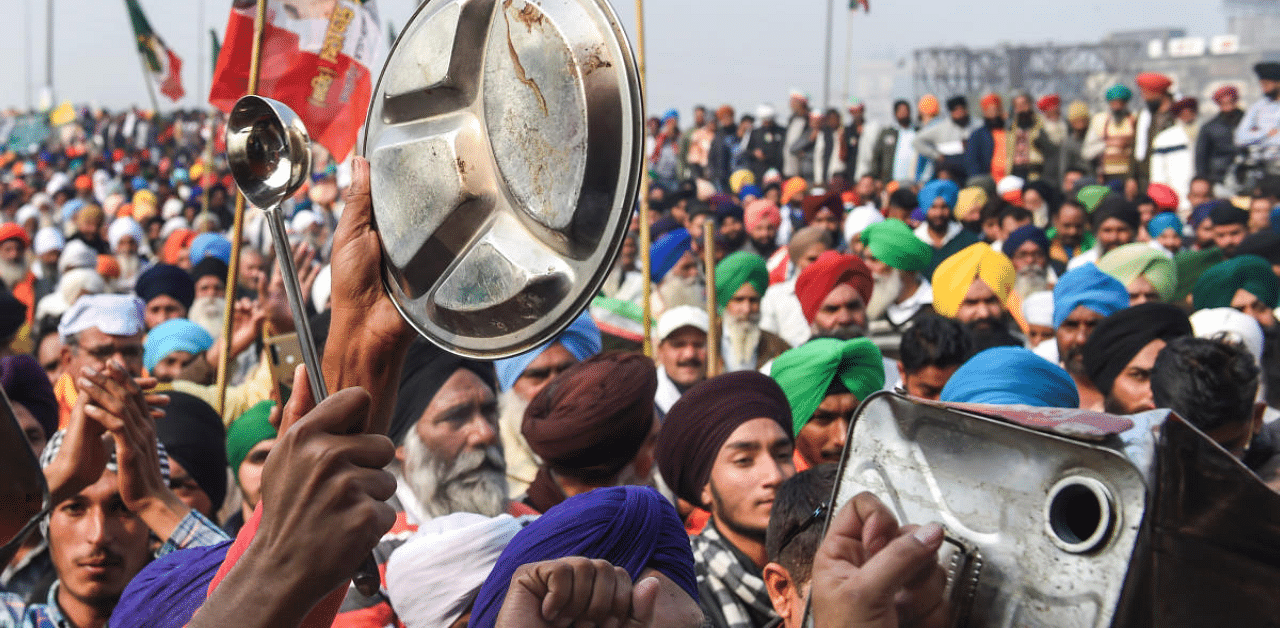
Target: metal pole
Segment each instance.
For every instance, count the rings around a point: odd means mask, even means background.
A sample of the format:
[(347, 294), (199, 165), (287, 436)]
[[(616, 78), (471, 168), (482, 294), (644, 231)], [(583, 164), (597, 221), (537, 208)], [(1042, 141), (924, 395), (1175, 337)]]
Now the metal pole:
[(53, 74), (54, 40), (53, 34), (54, 26), (53, 8), (54, 0), (47, 0), (46, 7), (46, 66), (45, 70), (46, 80), (45, 85), (50, 107), (54, 106), (55, 99)]
[(826, 21), (824, 55), (823, 84), (823, 93), (822, 108), (829, 108), (831, 104), (829, 97), (831, 65), (832, 29), (833, 13), (833, 0), (826, 0)]
[(23, 33), (23, 44), (24, 92), (26, 108), (31, 111), (34, 107), (32, 88), (32, 58), (31, 0), (24, 0)]
[(706, 372), (708, 378), (719, 374), (720, 332), (715, 283), (715, 225), (713, 221), (708, 220), (703, 222), (704, 259), (706, 291), (706, 309), (709, 317), (707, 340), (707, 361)]
[(158, 117), (159, 111), (159, 106), (152, 81), (150, 68), (147, 65), (145, 57), (140, 52), (138, 56), (144, 80), (152, 107), (152, 109)]
[(843, 98), (844, 102), (849, 103), (853, 95), (851, 89), (852, 59), (853, 20), (855, 10), (851, 9), (847, 11), (846, 30), (846, 50), (844, 74), (844, 93)]
[(204, 0), (198, 0), (197, 5), (197, 34), (195, 38), (195, 42), (197, 47), (197, 69), (196, 94), (201, 94), (208, 93), (203, 89), (205, 70), (204, 52), (207, 45), (203, 39), (204, 31), (205, 5)]
[[(239, 275), (239, 262), (242, 245), (245, 198), (237, 189), (231, 244), (232, 244), (225, 290), (224, 316), (221, 342), (222, 352), (218, 367), (218, 411), (221, 416), (225, 411), (225, 401), (230, 365), (233, 358), (230, 354), (230, 343), (233, 330), (233, 311), (236, 287)], [(263, 35), (265, 28), (266, 0), (257, 0), (249, 79), (247, 89), (247, 95), (256, 94), (260, 68), (260, 59)], [(309, 378), (323, 377), (321, 373), (309, 374)], [(205, 166), (212, 169), (212, 162)], [(209, 142), (215, 139), (211, 136)]]
[[(321, 360), (306, 316), (305, 304), (293, 260), (285, 225), (280, 206), (264, 209), (266, 220), (270, 229), (279, 267), (302, 352), (314, 401), (318, 403), (327, 397), (327, 387), (323, 377)], [(312, 377), (309, 373), (316, 373), (320, 375)]]
[[(651, 243), (648, 194), (650, 184), (648, 162), (649, 155), (642, 154), (642, 173), (639, 202), (640, 217), (638, 251), (640, 258), (642, 274), (642, 313), (643, 351), (646, 356), (653, 357), (651, 333), (652, 320), (651, 301), (651, 268), (650, 249)], [(641, 96), (642, 121), (646, 119), (645, 102), (647, 92), (644, 19), (644, 0), (636, 0), (637, 59)], [(644, 130), (642, 130), (641, 145), (645, 145)]]

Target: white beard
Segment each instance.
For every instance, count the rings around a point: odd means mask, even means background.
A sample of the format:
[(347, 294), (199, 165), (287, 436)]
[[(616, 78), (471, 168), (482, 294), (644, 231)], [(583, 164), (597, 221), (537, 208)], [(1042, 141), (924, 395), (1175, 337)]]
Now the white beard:
[(119, 254), (115, 257), (121, 269), (120, 281), (130, 283), (140, 272), (142, 265), (142, 260), (138, 255), (134, 254), (131, 255)]
[(222, 335), (223, 320), (225, 301), (224, 297), (200, 297), (195, 299), (188, 313), (188, 319), (202, 327), (216, 339)]
[(413, 430), (404, 439), (405, 449), (404, 478), (408, 487), (419, 501), (426, 515), (433, 518), (457, 512), (468, 512), (494, 517), (507, 512), (507, 491), (504, 462), (500, 446), (493, 446), (483, 451), (464, 451), (453, 460), (440, 460), (422, 441)]
[(16, 262), (0, 261), (0, 278), (6, 286), (11, 289), (23, 280), (27, 276), (28, 270), (27, 264), (20, 262)]
[(761, 331), (759, 327), (760, 316), (758, 313), (741, 320), (725, 315), (722, 327), (727, 348), (724, 356), (726, 371), (747, 370), (754, 370), (756, 366), (756, 353), (761, 337)]
[(873, 275), (875, 283), (870, 301), (867, 305), (867, 312), (868, 320), (880, 320), (885, 318), (889, 306), (895, 303), (903, 288), (903, 284), (899, 270), (894, 269), (888, 275)]
[(1022, 271), (1018, 272), (1014, 286), (1014, 291), (1020, 296), (1024, 298), (1035, 292), (1044, 291), (1048, 290), (1047, 275), (1047, 271), (1045, 267), (1039, 266), (1034, 264), (1024, 268)]
[(666, 310), (685, 305), (700, 307), (705, 306), (705, 292), (700, 279), (696, 275), (687, 279), (674, 276), (670, 276), (664, 279), (660, 285), (658, 291)]

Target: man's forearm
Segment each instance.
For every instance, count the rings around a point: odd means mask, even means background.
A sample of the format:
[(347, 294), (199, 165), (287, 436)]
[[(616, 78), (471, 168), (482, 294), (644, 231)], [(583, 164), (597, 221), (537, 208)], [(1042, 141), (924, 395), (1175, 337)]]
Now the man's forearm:
[(385, 434), (389, 426), (404, 361), (410, 344), (415, 337), (414, 332), (403, 338), (380, 338), (364, 332), (356, 322), (335, 312), (323, 359), (324, 378), (330, 393), (356, 386), (362, 387), (372, 396), (373, 403), (365, 433)]

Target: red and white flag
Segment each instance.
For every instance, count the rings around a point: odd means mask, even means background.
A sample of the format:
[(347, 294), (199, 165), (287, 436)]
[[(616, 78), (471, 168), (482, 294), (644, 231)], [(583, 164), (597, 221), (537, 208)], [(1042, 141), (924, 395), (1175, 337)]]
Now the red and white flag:
[[(382, 37), (374, 0), (267, 0), (257, 94), (284, 102), (299, 115), (312, 139), (324, 146), (337, 161), (345, 160), (353, 148), (367, 112), (372, 90), (371, 69)], [(211, 85), (210, 104), (226, 112), (247, 92), (253, 41), (255, 6), (254, 0), (235, 0)]]
[(181, 60), (172, 50), (167, 48), (162, 39), (155, 33), (137, 0), (125, 0), (134, 32), (139, 52), (143, 57), (147, 69), (154, 75), (162, 93), (175, 102), (181, 99), (185, 93), (181, 81)]

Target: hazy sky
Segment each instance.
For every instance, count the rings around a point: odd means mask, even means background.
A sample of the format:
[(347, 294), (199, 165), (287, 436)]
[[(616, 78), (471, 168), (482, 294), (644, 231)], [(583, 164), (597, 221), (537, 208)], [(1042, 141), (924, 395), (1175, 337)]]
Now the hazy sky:
[[(649, 106), (655, 113), (674, 106), (686, 113), (695, 103), (729, 103), (748, 110), (765, 101), (783, 109), (788, 89), (794, 86), (817, 96), (820, 92), (826, 6), (819, 0), (787, 0), (769, 3), (750, 0), (646, 0)], [(1006, 42), (1093, 42), (1113, 30), (1170, 26), (1184, 28), (1194, 36), (1226, 33), (1226, 21), (1220, 0), (1072, 0), (979, 0), (963, 3), (940, 0), (872, 0), (871, 13), (853, 15), (853, 58), (899, 60), (918, 47), (961, 44), (978, 46)], [(55, 32), (54, 82), (57, 99), (116, 107), (149, 102), (123, 0), (2, 0), (7, 19), (0, 22), (0, 57), (9, 60), (0, 76), (0, 106), (26, 106), (44, 84), (45, 14), (47, 2), (54, 2)], [(230, 0), (140, 0), (153, 26), (183, 60), (183, 81), (188, 94), (180, 106), (191, 107), (204, 103), (209, 79), (208, 28), (218, 29), (220, 39), (228, 17)], [(829, 0), (835, 3), (832, 92), (838, 96), (844, 82), (847, 0)], [(416, 0), (377, 0), (382, 19), (402, 28), (417, 5)], [(634, 36), (635, 0), (623, 0), (614, 6), (629, 34)], [(163, 110), (176, 106), (160, 95)]]

